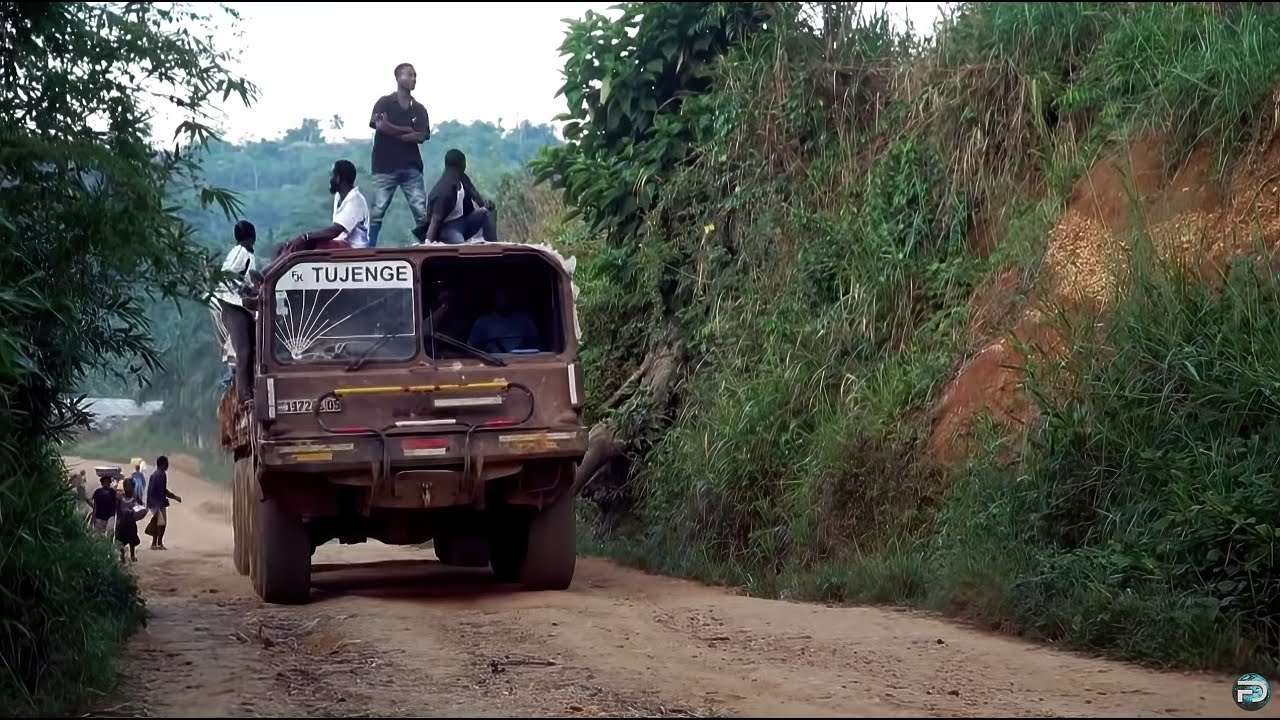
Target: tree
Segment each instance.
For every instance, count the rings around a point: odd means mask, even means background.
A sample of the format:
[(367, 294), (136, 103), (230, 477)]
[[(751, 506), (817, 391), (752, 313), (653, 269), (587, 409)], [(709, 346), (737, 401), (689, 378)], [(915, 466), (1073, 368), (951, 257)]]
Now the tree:
[(283, 140), (286, 143), (306, 142), (307, 143), (322, 143), (323, 139), (319, 119), (313, 118), (305, 118), (299, 127), (288, 130), (285, 134)]
[[(0, 410), (0, 505), (7, 509), (0, 530), (0, 574), (4, 588), (0, 602), (0, 704), (15, 710), (47, 704), (32, 692), (75, 691), (96, 684), (104, 627), (117, 627), (100, 616), (129, 612), (132, 580), (108, 561), (97, 564), (70, 503), (53, 502), (64, 495), (57, 444), (88, 420), (77, 399), (66, 396), (87, 373), (126, 360), (136, 376), (159, 367), (144, 310), (152, 300), (205, 299), (219, 274), (213, 257), (191, 241), (193, 231), (168, 199), (173, 188), (187, 186), (204, 206), (216, 205), (229, 215), (237, 208), (234, 196), (202, 183), (192, 153), (212, 137), (211, 104), (234, 96), (247, 105), (257, 91), (226, 68), (229, 57), (213, 47), (213, 18), (181, 5), (138, 3), (30, 3), (0, 2), (0, 225), (0, 380), (5, 400)], [(171, 112), (177, 129), (153, 139), (153, 124)]]
[[(59, 395), (88, 370), (115, 356), (129, 357), (150, 370), (156, 367), (141, 310), (147, 298), (205, 297), (214, 279), (212, 258), (191, 241), (193, 229), (166, 201), (170, 188), (187, 183), (204, 206), (216, 203), (229, 215), (238, 207), (231, 193), (202, 185), (191, 153), (214, 136), (208, 117), (211, 100), (236, 95), (247, 105), (256, 92), (252, 85), (224, 68), (228, 58), (194, 33), (212, 19), (184, 7), (134, 3), (4, 3), (0, 8), (0, 39), (7, 50), (0, 58), (0, 103), (8, 109), (0, 127), (0, 230), (6, 261), (0, 264), (0, 284), (7, 296), (0, 308), (0, 346), (5, 348), (0, 380), (15, 393), (23, 412), (4, 416), (5, 421), (18, 421), (16, 438), (38, 442), (47, 431), (68, 429), (79, 416)], [(166, 149), (151, 141), (152, 103), (165, 104), (183, 115)]]
[(555, 118), (564, 122), (565, 145), (548, 147), (532, 165), (538, 179), (565, 191), (565, 200), (583, 216), (592, 231), (605, 233), (610, 240), (623, 243), (638, 233), (647, 212), (657, 205), (661, 181), (668, 171), (686, 161), (695, 124), (680, 115), (685, 99), (710, 89), (714, 64), (728, 49), (764, 26), (771, 16), (771, 3), (691, 2), (628, 2), (617, 6), (623, 14), (616, 20), (590, 10), (582, 20), (571, 23), (560, 49), (566, 57), (564, 84), (557, 94), (565, 96), (569, 111)]
[[(566, 144), (546, 147), (531, 165), (537, 179), (563, 191), (572, 216), (582, 216), (589, 232), (601, 234), (609, 246), (610, 266), (619, 271), (606, 282), (621, 295), (643, 299), (631, 310), (658, 315), (643, 339), (643, 358), (612, 358), (638, 367), (604, 405), (602, 418), (592, 427), (588, 452), (576, 471), (575, 492), (594, 479), (591, 495), (603, 508), (622, 496), (625, 471), (609, 472), (624, 448), (639, 443), (667, 411), (687, 353), (678, 320), (681, 302), (675, 290), (685, 259), (673, 253), (671, 239), (681, 223), (662, 210), (661, 187), (674, 171), (689, 162), (698, 127), (699, 113), (686, 113), (688, 100), (712, 89), (715, 65), (725, 53), (768, 25), (778, 4), (711, 2), (629, 2), (617, 6), (622, 15), (617, 21), (590, 10), (582, 20), (571, 23), (561, 47), (565, 60), (565, 82), (559, 93), (565, 96), (569, 111), (556, 118), (563, 121)], [(652, 225), (654, 241), (641, 250), (640, 236)], [(697, 205), (698, 198), (680, 198), (680, 203)]]

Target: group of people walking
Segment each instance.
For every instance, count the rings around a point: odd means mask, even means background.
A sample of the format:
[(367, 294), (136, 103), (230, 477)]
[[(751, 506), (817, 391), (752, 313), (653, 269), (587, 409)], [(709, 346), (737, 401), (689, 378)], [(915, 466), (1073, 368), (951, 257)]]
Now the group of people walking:
[(133, 474), (128, 477), (106, 475), (100, 477), (100, 486), (89, 498), (83, 495), (83, 471), (78, 475), (77, 482), (80, 495), (92, 508), (90, 522), (94, 532), (105, 535), (109, 533), (114, 519), (114, 536), (121, 562), (126, 561), (126, 551), (129, 560), (136, 562), (136, 549), (141, 542), (137, 523), (150, 513), (151, 519), (144, 532), (152, 536), (151, 549), (166, 550), (163, 540), (167, 525), (167, 509), (172, 499), (181, 502), (181, 497), (169, 490), (167, 472), (170, 463), (165, 455), (157, 458), (155, 470), (148, 479), (144, 474), (142, 461), (135, 458)]

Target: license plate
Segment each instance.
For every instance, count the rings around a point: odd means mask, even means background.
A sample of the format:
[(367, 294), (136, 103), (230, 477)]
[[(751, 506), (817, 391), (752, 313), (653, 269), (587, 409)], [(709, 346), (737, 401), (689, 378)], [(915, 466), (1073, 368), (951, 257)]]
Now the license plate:
[[(277, 401), (277, 414), (304, 414), (313, 412), (314, 404), (314, 399), (291, 399)], [(324, 399), (321, 405), (320, 412), (327, 413), (341, 412), (341, 401), (336, 398), (330, 397)]]

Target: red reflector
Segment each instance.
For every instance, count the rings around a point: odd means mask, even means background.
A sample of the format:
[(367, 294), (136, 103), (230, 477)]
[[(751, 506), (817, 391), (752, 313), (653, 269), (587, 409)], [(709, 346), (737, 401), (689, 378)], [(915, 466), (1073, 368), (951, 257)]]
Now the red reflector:
[(340, 426), (332, 428), (332, 432), (343, 433), (349, 433), (368, 432), (370, 428), (359, 426)]
[(445, 437), (420, 437), (418, 438), (409, 438), (402, 440), (402, 447), (405, 449), (413, 449), (434, 448), (447, 447), (449, 444), (449, 438)]
[(499, 418), (482, 423), (481, 427), (492, 427), (513, 425), (516, 422), (510, 418)]

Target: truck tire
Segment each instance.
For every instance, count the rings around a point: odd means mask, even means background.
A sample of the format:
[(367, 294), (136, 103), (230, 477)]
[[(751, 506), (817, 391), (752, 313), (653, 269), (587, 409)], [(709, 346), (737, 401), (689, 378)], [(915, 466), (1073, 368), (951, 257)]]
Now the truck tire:
[(275, 498), (266, 498), (257, 507), (255, 587), (258, 594), (264, 602), (275, 604), (304, 604), (310, 601), (312, 548), (308, 530), (299, 516), (287, 512)]
[(233, 558), (236, 571), (243, 576), (249, 574), (251, 544), (248, 537), (247, 524), (249, 485), (249, 475), (252, 471), (252, 457), (237, 459), (234, 464), (232, 509), (233, 521)]
[(566, 492), (553, 503), (533, 515), (528, 524), (527, 539), (523, 560), (520, 566), (519, 582), (526, 588), (532, 590), (565, 590), (570, 586), (576, 569), (576, 533), (574, 513), (574, 496)]
[(249, 577), (255, 593), (261, 596), (259, 549), (259, 519), (260, 509), (262, 504), (260, 486), (256, 477), (251, 475), (246, 478), (244, 485), (247, 489), (244, 501), (245, 514), (244, 529), (246, 539), (245, 544)]

